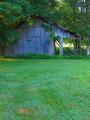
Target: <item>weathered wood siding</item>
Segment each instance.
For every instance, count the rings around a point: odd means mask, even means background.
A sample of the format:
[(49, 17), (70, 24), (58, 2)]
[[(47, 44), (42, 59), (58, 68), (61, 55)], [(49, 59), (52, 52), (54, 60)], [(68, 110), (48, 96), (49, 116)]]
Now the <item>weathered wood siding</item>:
[[(20, 38), (16, 44), (11, 46), (11, 47), (7, 49), (6, 54), (10, 55), (23, 54), (44, 54), (53, 55), (55, 53), (54, 50), (54, 45), (53, 40), (50, 40), (50, 32), (48, 32), (42, 27), (42, 23), (45, 21), (43, 21), (39, 19), (38, 19), (36, 23), (30, 28), (25, 25), (20, 26), (18, 30), (20, 33)], [(57, 35), (60, 36), (60, 42), (61, 46), (60, 50), (61, 49), (60, 51), (62, 52), (63, 55), (62, 48), (63, 50), (63, 41), (64, 39), (62, 38), (72, 38), (72, 39), (74, 38), (75, 40), (75, 36), (71, 33), (65, 30), (64, 28), (60, 27), (53, 26), (54, 28), (55, 33), (54, 33), (56, 37)]]
[(60, 38), (73, 38), (71, 39), (75, 38), (75, 36), (69, 32), (64, 30), (64, 29), (61, 28), (61, 29), (57, 27), (55, 27), (55, 36), (60, 36)]
[(19, 30), (20, 34), (20, 40), (14, 45), (9, 48), (8, 48), (7, 52), (9, 55), (20, 54), (47, 54), (51, 55), (54, 54), (54, 48), (53, 41), (50, 40), (50, 33), (46, 31), (45, 30), (41, 25), (40, 22), (37, 24), (36, 24), (31, 28), (25, 27), (25, 26), (20, 28)]

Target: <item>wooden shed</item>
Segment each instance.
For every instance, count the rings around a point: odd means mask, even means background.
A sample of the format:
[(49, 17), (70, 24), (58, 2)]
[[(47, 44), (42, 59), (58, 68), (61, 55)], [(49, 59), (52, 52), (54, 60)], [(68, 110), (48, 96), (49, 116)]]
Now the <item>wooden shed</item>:
[(45, 23), (52, 26), (53, 28), (54, 37), (55, 36), (59, 36), (60, 38), (60, 54), (63, 55), (63, 42), (64, 38), (71, 38), (77, 40), (75, 39), (79, 40), (79, 36), (78, 36), (72, 32), (68, 30), (67, 30), (64, 28), (55, 24), (50, 23), (50, 22), (45, 19), (44, 19), (41, 17), (36, 17), (35, 20), (36, 22), (34, 23), (32, 27), (28, 27), (25, 23), (23, 23), (19, 25), (17, 30), (18, 30), (20, 34), (20, 38), (17, 43), (11, 46), (6, 50), (6, 54), (9, 55), (27, 54), (39, 54), (54, 55), (55, 53), (54, 41), (52, 39), (51, 41), (50, 34), (51, 34), (50, 31), (46, 30), (43, 26), (43, 23)]

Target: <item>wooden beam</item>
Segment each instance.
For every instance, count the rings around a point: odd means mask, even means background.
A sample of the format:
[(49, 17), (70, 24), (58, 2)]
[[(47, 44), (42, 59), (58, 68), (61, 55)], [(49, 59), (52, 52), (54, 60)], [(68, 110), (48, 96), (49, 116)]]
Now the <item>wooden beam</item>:
[(60, 55), (63, 55), (64, 51), (63, 53), (63, 37), (61, 37), (60, 40)]

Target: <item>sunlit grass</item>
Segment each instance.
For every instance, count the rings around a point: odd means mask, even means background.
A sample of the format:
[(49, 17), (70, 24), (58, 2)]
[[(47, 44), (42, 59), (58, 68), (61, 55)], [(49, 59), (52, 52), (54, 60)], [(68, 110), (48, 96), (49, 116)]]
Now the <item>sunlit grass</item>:
[(1, 61), (16, 61), (16, 59), (5, 58), (1, 57), (0, 60)]

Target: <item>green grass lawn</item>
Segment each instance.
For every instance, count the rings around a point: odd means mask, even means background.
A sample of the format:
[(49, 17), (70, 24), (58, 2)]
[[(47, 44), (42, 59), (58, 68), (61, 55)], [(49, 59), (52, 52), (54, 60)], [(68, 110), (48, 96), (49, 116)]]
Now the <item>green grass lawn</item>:
[(39, 60), (28, 59), (24, 60), (1, 60), (0, 63), (0, 120), (90, 120), (90, 60), (74, 60), (69, 59), (69, 60), (65, 59), (57, 60), (53, 59), (47, 60)]

